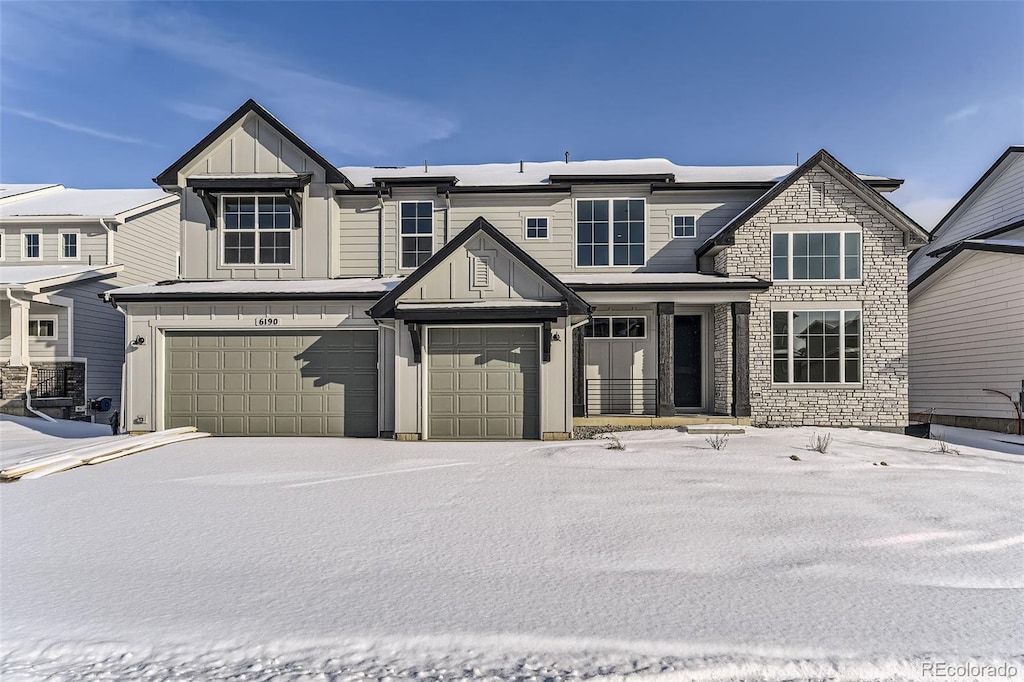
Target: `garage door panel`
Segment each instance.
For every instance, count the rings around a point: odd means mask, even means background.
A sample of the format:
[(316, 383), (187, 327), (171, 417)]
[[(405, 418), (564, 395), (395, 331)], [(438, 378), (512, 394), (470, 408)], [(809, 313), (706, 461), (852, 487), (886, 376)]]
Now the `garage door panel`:
[(191, 425), (223, 435), (326, 435), (377, 436), (377, 332), (368, 330), (338, 330), (319, 333), (289, 334), (254, 332), (167, 333), (165, 422), (168, 426)]

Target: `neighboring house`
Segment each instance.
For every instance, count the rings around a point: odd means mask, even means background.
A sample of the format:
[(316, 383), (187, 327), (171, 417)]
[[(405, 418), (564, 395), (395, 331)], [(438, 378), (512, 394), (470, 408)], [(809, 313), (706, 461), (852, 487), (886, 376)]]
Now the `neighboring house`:
[(682, 167), (663, 159), (373, 168), (335, 167), (257, 104), (249, 101), (154, 180), (181, 197), (183, 281), (123, 288), (109, 296), (129, 316), (126, 426), (139, 431), (189, 424), (221, 434), (392, 435), (401, 439), (567, 438), (579, 424), (702, 422), (851, 425), (900, 430), (907, 422), (906, 253), (927, 242), (927, 233), (880, 194), (898, 188), (902, 180), (854, 174), (823, 150), (799, 167)]
[[(32, 406), (59, 417), (88, 416), (107, 422), (119, 408), (125, 348), (123, 315), (100, 297), (113, 288), (177, 276), (178, 232), (178, 198), (159, 189), (99, 190), (68, 189), (61, 185), (22, 185), (0, 184), (0, 285), (5, 299), (0, 306), (0, 405), (4, 411), (20, 413), (25, 409), (26, 386), (31, 385)], [(109, 410), (93, 410), (90, 402), (101, 397), (111, 397)]]
[(949, 425), (1005, 431), (1018, 429), (1018, 415), (1007, 395), (1019, 402), (1024, 383), (1024, 146), (1010, 146), (934, 228), (930, 245), (915, 253), (909, 263), (910, 339), (910, 412), (916, 418)]

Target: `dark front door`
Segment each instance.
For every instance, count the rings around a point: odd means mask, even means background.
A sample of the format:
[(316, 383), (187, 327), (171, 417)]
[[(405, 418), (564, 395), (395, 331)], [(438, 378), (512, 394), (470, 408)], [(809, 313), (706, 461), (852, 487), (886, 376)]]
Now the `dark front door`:
[(701, 315), (676, 315), (674, 319), (674, 380), (675, 406), (679, 408), (702, 408), (701, 363)]

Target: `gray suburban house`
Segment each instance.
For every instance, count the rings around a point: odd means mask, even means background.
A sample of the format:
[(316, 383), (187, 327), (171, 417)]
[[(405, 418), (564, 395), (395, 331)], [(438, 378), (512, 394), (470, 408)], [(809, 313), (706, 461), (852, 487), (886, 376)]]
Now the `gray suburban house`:
[(59, 184), (18, 185), (0, 184), (0, 285), (5, 299), (0, 303), (0, 408), (7, 413), (22, 414), (30, 407), (56, 417), (90, 418), (108, 422), (121, 406), (125, 316), (99, 298), (107, 291), (119, 287), (177, 276), (178, 226), (178, 198), (159, 189), (71, 189)]
[(125, 426), (134, 432), (191, 424), (218, 434), (393, 436), (400, 439), (562, 439), (582, 424), (675, 424), (717, 422), (765, 425), (851, 425), (900, 430), (908, 419), (906, 256), (928, 242), (928, 234), (885, 198), (902, 180), (853, 173), (823, 149), (800, 166), (684, 167), (663, 159), (533, 162), (454, 166), (336, 167), (256, 103), (250, 100), (155, 179), (162, 189), (180, 196), (181, 279), (118, 288), (106, 295), (127, 316)]
[(931, 244), (915, 253), (909, 263), (910, 346), (910, 410), (914, 418), (940, 424), (1014, 432), (1020, 432), (1020, 398), (1024, 385), (1024, 146), (1010, 146), (933, 229)]

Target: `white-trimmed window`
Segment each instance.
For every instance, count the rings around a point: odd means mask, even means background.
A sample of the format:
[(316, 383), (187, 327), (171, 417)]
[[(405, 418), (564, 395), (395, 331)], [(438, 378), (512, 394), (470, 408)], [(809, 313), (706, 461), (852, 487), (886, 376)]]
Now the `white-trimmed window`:
[(63, 230), (59, 232), (59, 251), (58, 256), (59, 260), (79, 260), (79, 231)]
[(576, 220), (577, 224), (576, 241), (577, 248), (576, 265), (582, 267), (619, 266), (642, 266), (646, 259), (646, 201), (642, 199), (578, 199), (576, 203)]
[(547, 239), (549, 235), (549, 219), (546, 217), (525, 217), (525, 239)]
[(629, 339), (646, 338), (646, 317), (624, 316), (600, 316), (592, 318), (584, 328), (584, 338)]
[(697, 238), (697, 217), (694, 215), (674, 215), (672, 218), (672, 238)]
[(428, 260), (433, 252), (433, 201), (410, 201), (400, 203), (400, 226), (401, 256), (400, 267), (409, 269), (418, 267)]
[(42, 258), (42, 233), (37, 230), (32, 232), (22, 232), (22, 258), (26, 260), (36, 260)]
[(773, 382), (787, 384), (836, 384), (861, 382), (861, 358), (862, 338), (860, 310), (787, 310), (772, 312)]
[(28, 335), (30, 338), (45, 339), (57, 339), (57, 317), (53, 316), (41, 317), (30, 316), (28, 323)]
[(772, 237), (772, 280), (859, 280), (861, 276), (861, 233), (857, 231), (830, 231), (826, 232), (773, 232)]
[(222, 196), (222, 259), (224, 265), (287, 265), (291, 263), (292, 212), (287, 197), (261, 195), (257, 196)]

